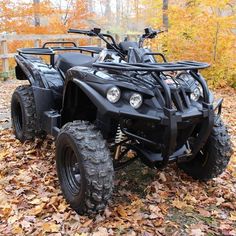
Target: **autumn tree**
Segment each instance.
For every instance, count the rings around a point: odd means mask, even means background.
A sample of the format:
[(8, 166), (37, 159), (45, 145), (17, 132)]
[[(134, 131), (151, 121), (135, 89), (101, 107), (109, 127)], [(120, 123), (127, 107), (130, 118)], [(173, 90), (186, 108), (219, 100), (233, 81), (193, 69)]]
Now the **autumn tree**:
[[(235, 33), (233, 30), (235, 27), (235, 7), (226, 0), (197, 0), (191, 1), (187, 0), (181, 1), (171, 0), (169, 4), (168, 14), (169, 18), (169, 27), (168, 32), (159, 36), (159, 39), (153, 43), (153, 47), (157, 50), (165, 52), (169, 59), (182, 60), (190, 59), (204, 61), (211, 63), (211, 68), (202, 72), (209, 80), (209, 84), (213, 86), (224, 86), (228, 84), (236, 87), (236, 80), (235, 41)], [(162, 26), (162, 18), (159, 12), (154, 16), (149, 18), (147, 22), (155, 28), (158, 28)], [(160, 9), (161, 5), (161, 0), (155, 0), (150, 7)]]
[(35, 0), (30, 3), (24, 2), (18, 2), (11, 0), (2, 0), (0, 3), (0, 19), (2, 19), (0, 22), (0, 32), (12, 32), (24, 34), (29, 34), (41, 33), (39, 34), (65, 33), (69, 27), (86, 27), (86, 20), (89, 15), (88, 10), (88, 6), (87, 1), (79, 0), (65, 0), (66, 6), (58, 5), (53, 1), (47, 0)]

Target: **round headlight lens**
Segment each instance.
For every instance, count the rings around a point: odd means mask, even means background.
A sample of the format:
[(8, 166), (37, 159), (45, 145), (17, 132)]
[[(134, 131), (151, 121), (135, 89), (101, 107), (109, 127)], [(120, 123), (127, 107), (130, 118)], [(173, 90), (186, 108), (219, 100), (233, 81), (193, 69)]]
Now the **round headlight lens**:
[(194, 101), (198, 101), (201, 95), (201, 91), (199, 87), (196, 87), (192, 92), (190, 96), (190, 98)]
[(138, 93), (134, 93), (130, 98), (130, 102), (129, 100), (131, 106), (136, 109), (138, 109), (142, 104), (143, 100), (142, 95)]
[(118, 102), (121, 96), (121, 93), (119, 88), (114, 86), (115, 87), (110, 88), (107, 92), (107, 96), (106, 96), (108, 100), (112, 103), (114, 103)]

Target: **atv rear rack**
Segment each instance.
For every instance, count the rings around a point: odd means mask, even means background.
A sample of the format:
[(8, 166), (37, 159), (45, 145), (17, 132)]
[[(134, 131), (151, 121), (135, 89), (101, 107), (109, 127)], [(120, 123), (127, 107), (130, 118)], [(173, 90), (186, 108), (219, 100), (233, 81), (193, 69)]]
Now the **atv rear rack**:
[(116, 70), (129, 71), (141, 71), (156, 72), (169, 71), (190, 70), (194, 70), (203, 69), (209, 67), (209, 64), (200, 62), (192, 61), (177, 61), (179, 62), (174, 62), (154, 63), (116, 63), (110, 62), (94, 63), (93, 66), (96, 67), (100, 68)]
[[(54, 68), (55, 60), (55, 56), (57, 51), (78, 51), (81, 53), (85, 52), (90, 53), (93, 58), (94, 54), (98, 54), (100, 52), (94, 49), (96, 48), (92, 46), (85, 46), (79, 47), (73, 42), (69, 42), (65, 41), (63, 42), (48, 42), (43, 45), (43, 47), (39, 48), (22, 48), (17, 50), (19, 54), (20, 55), (24, 56), (25, 55), (45, 55), (50, 57), (50, 63)], [(53, 45), (60, 44), (64, 45), (65, 44), (72, 44), (72, 46), (61, 46), (45, 47), (50, 44)]]

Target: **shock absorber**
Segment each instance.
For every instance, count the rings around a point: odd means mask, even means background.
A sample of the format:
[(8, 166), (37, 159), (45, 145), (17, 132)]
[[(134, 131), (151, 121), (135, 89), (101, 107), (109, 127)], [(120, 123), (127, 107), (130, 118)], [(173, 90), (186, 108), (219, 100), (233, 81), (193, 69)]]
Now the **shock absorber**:
[(115, 139), (115, 143), (117, 144), (123, 141), (124, 139), (125, 141), (126, 136), (121, 130), (120, 125), (118, 125), (116, 134)]
[[(120, 127), (120, 125), (118, 125), (116, 134), (115, 139), (115, 143), (118, 144), (126, 139), (126, 136), (125, 135), (122, 131)], [(116, 149), (115, 155), (115, 159), (116, 161), (119, 157), (121, 150), (121, 145), (118, 145)]]

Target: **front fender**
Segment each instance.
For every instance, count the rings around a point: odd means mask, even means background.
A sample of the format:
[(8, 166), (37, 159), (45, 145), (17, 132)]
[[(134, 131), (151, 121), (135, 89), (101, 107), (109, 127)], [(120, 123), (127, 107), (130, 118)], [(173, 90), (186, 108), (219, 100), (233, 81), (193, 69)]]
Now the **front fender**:
[(119, 113), (119, 110), (117, 109), (110, 103), (100, 94), (97, 91), (87, 84), (78, 79), (75, 79), (75, 78), (71, 80), (84, 92), (97, 108), (100, 114), (104, 115), (107, 113)]
[(127, 103), (123, 103), (123, 102), (119, 105), (114, 104), (110, 103), (107, 99), (86, 83), (78, 79), (75, 78), (71, 80), (84, 92), (97, 108), (98, 112), (102, 115), (108, 115), (114, 118), (126, 117), (133, 118), (131, 117), (142, 119), (147, 119), (156, 121), (160, 121), (160, 117), (155, 110), (151, 110), (151, 108), (146, 114), (139, 112), (133, 108)]

